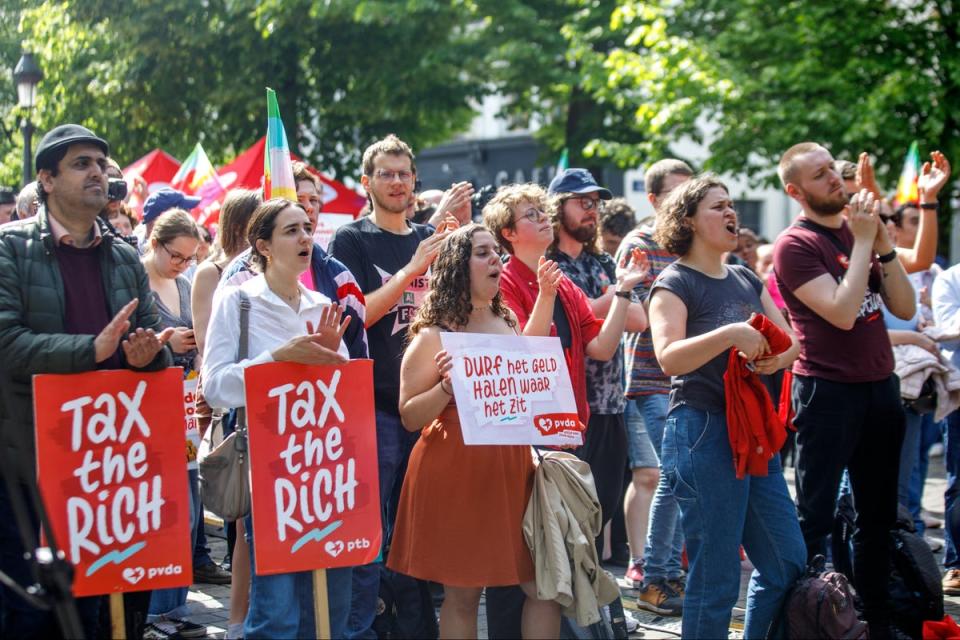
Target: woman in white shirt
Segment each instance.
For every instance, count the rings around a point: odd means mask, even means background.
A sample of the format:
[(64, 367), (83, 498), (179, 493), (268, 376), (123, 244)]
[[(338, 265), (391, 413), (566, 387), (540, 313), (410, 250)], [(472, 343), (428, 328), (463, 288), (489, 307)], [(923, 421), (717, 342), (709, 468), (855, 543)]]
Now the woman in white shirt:
[[(248, 366), (277, 361), (286, 361), (307, 364), (337, 364), (347, 362), (349, 352), (341, 339), (350, 319), (341, 320), (341, 309), (323, 294), (309, 290), (299, 282), (300, 275), (310, 266), (313, 246), (312, 226), (302, 205), (282, 199), (272, 199), (258, 206), (251, 219), (248, 234), (253, 260), (261, 274), (217, 295), (207, 332), (202, 374), (207, 401), (213, 406), (234, 408), (244, 405), (243, 370)], [(311, 572), (258, 576), (254, 566), (249, 609), (244, 625), (244, 637), (315, 637)], [(352, 568), (327, 570), (330, 623), (333, 637), (343, 637), (349, 612)], [(250, 299), (248, 358), (238, 359), (241, 290)], [(250, 548), (253, 554), (252, 523), (249, 515), (245, 521)]]

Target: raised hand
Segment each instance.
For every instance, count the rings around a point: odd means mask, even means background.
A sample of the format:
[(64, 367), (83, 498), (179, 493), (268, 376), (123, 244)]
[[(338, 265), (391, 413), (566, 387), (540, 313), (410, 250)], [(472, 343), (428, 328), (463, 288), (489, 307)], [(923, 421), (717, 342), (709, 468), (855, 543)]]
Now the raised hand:
[(563, 278), (563, 274), (557, 263), (542, 256), (539, 261), (537, 277), (540, 291), (540, 295), (551, 297), (556, 295), (560, 282)]
[(619, 287), (632, 289), (642, 282), (646, 280), (650, 273), (650, 265), (647, 253), (635, 247), (628, 253), (624, 253), (617, 268), (617, 282)]
[(872, 193), (864, 189), (852, 197), (849, 203), (847, 220), (855, 239), (864, 242), (870, 242), (872, 246), (877, 241), (879, 216), (879, 204)]
[(137, 368), (142, 368), (149, 364), (163, 347), (170, 339), (174, 332), (174, 328), (167, 328), (158, 335), (151, 329), (138, 328), (135, 332), (129, 334), (126, 340), (122, 341), (122, 345), (128, 365)]
[(334, 365), (346, 363), (347, 359), (336, 351), (322, 346), (316, 342), (314, 333), (293, 338), (271, 353), (274, 361), (284, 361), (312, 365)]
[(440, 383), (443, 390), (453, 396), (453, 392), (451, 378), (451, 373), (453, 369), (453, 358), (446, 350), (442, 350), (433, 356), (440, 376)]
[(421, 241), (416, 250), (414, 255), (407, 265), (413, 274), (418, 275), (425, 273), (438, 254), (441, 245), (450, 232), (449, 230), (439, 231), (439, 230), (426, 239)]
[(470, 221), (472, 212), (471, 201), (474, 191), (472, 184), (468, 182), (460, 182), (452, 185), (443, 195), (435, 213), (432, 218), (437, 220), (441, 220), (445, 219), (447, 215), (452, 214), (457, 220), (460, 226)]
[(121, 309), (96, 337), (94, 341), (95, 355), (95, 361), (99, 363), (104, 361), (113, 355), (117, 349), (121, 339), (130, 327), (129, 319), (138, 304), (138, 299), (134, 298)]
[(321, 317), (315, 327), (309, 320), (306, 324), (308, 332), (316, 343), (330, 350), (337, 351), (345, 331), (351, 320), (351, 316), (343, 316), (342, 310), (336, 302), (324, 305), (321, 312)]
[(940, 191), (946, 183), (950, 175), (951, 169), (950, 164), (945, 155), (939, 151), (935, 151), (930, 154), (932, 162), (925, 162), (922, 167), (918, 181), (918, 189), (922, 201), (929, 202), (935, 201)]
[(865, 189), (870, 192), (878, 199), (882, 199), (883, 195), (876, 181), (874, 169), (869, 154), (863, 151), (859, 156), (856, 173), (856, 182), (859, 189)]

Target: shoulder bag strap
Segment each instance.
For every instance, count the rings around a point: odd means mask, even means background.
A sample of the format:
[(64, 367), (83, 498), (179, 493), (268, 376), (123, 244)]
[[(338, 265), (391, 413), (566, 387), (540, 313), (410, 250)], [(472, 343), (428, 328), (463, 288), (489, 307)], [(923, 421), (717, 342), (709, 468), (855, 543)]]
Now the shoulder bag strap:
[[(250, 300), (246, 293), (241, 288), (240, 293), (240, 332), (238, 360), (243, 360), (247, 358), (249, 345), (249, 314), (251, 306)], [(237, 447), (245, 450), (246, 446), (246, 431), (247, 427), (246, 412), (245, 406), (240, 406), (237, 411), (237, 421), (236, 425), (237, 437)]]

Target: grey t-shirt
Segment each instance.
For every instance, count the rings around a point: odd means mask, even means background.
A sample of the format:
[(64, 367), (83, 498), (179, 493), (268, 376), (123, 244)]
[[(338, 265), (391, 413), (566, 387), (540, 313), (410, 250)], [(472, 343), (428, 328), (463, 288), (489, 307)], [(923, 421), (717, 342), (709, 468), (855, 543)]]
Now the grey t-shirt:
[[(675, 262), (663, 270), (651, 288), (651, 295), (660, 287), (678, 296), (687, 308), (686, 338), (702, 335), (722, 326), (748, 320), (752, 313), (763, 313), (761, 298), (763, 283), (747, 266), (726, 265), (727, 275), (722, 278), (713, 278), (696, 270)], [(721, 353), (696, 370), (671, 378), (670, 409), (683, 404), (702, 410), (721, 412), (725, 410), (723, 375), (726, 371), (729, 354), (728, 350)]]

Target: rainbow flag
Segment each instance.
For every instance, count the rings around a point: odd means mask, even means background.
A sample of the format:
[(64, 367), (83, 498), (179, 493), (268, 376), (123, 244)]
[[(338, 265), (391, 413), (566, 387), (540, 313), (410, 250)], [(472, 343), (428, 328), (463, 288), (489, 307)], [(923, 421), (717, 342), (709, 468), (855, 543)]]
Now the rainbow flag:
[(267, 87), (267, 102), (268, 122), (264, 160), (264, 199), (280, 197), (296, 202), (297, 196), (288, 141), (280, 115), (275, 91)]
[(908, 202), (918, 202), (919, 197), (917, 184), (920, 167), (920, 161), (917, 141), (913, 141), (906, 156), (904, 164), (898, 183), (895, 200), (899, 205)]
[(184, 161), (171, 181), (171, 186), (189, 195), (195, 195), (201, 197), (201, 202), (195, 209), (201, 211), (212, 203), (220, 199), (225, 191), (212, 164), (199, 142), (198, 142), (188, 157)]

